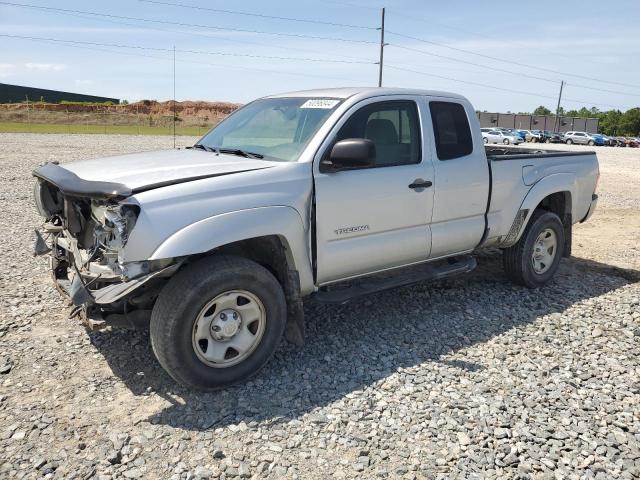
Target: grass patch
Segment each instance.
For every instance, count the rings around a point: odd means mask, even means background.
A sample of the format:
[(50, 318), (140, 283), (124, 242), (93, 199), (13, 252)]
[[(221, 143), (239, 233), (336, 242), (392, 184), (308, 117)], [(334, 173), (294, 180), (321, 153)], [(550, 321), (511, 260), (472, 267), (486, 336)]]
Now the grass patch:
[[(0, 133), (38, 133), (61, 134), (115, 134), (138, 135), (173, 135), (173, 127), (150, 126), (108, 125), (51, 124), (28, 123), (12, 122), (0, 122)], [(195, 136), (201, 136), (209, 130), (204, 127), (190, 126), (184, 127), (176, 126), (176, 135)]]

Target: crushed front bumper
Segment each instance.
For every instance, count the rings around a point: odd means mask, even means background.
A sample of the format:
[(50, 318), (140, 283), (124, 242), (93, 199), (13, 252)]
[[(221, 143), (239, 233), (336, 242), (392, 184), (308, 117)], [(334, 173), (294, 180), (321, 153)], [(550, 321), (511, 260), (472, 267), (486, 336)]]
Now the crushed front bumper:
[(54, 275), (54, 280), (58, 288), (65, 296), (69, 297), (74, 305), (96, 304), (101, 305), (111, 304), (125, 297), (130, 294), (153, 278), (172, 275), (178, 268), (179, 264), (174, 264), (160, 270), (126, 281), (119, 283), (114, 283), (99, 289), (91, 289), (87, 288), (78, 274), (74, 272), (71, 273), (72, 279), (56, 278)]
[[(89, 269), (80, 274), (80, 267), (75, 262), (75, 258), (82, 258), (74, 242), (64, 237), (55, 237), (49, 246), (37, 229), (34, 250), (34, 256), (44, 255), (50, 252), (50, 266), (53, 279), (58, 290), (76, 306), (107, 305), (118, 301), (129, 295), (146, 283), (157, 277), (169, 277), (178, 269), (181, 263), (170, 260), (163, 264), (152, 265), (152, 262), (143, 262), (148, 273), (139, 273), (132, 278), (124, 278), (102, 265), (95, 265), (88, 261)], [(99, 288), (89, 288), (92, 284)]]

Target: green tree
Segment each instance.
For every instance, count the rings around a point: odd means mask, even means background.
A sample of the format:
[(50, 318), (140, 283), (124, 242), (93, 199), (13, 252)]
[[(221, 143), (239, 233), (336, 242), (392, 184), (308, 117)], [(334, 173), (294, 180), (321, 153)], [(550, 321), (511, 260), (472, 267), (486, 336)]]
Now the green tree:
[(620, 123), (622, 116), (622, 112), (618, 110), (612, 110), (600, 113), (599, 118), (599, 127), (601, 132), (606, 135), (615, 135), (620, 134)]
[(634, 136), (640, 135), (640, 108), (636, 107), (626, 111), (621, 117), (619, 126), (621, 131), (623, 135), (627, 135)]
[(533, 112), (533, 115), (550, 115), (553, 113), (547, 107), (540, 105), (542, 106), (538, 106)]

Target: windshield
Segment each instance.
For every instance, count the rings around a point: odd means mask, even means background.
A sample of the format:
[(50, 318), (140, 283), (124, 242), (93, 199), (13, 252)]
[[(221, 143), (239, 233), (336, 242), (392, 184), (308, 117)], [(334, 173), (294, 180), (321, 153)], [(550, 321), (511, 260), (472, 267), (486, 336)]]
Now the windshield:
[(311, 138), (326, 119), (341, 103), (341, 99), (323, 98), (270, 98), (254, 101), (234, 113), (205, 135), (197, 144), (213, 148), (237, 150), (285, 161), (296, 161)]

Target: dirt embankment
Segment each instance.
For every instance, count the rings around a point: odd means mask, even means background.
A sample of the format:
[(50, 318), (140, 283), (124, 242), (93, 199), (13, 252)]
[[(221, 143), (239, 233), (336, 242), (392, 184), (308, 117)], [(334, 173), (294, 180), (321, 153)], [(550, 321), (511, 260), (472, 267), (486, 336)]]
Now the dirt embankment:
[[(0, 104), (0, 114), (10, 115), (12, 117), (28, 112), (46, 114), (52, 111), (51, 118), (56, 118), (55, 114), (110, 114), (138, 116), (142, 115), (159, 118), (172, 116), (174, 101), (161, 102), (150, 100), (144, 100), (139, 102), (123, 105), (94, 104), (84, 103), (66, 103), (56, 104), (43, 102)], [(175, 111), (180, 120), (188, 122), (193, 119), (200, 121), (211, 122), (219, 121), (240, 107), (240, 104), (225, 102), (184, 101), (175, 103)], [(10, 118), (14, 121), (21, 121), (18, 119)]]

